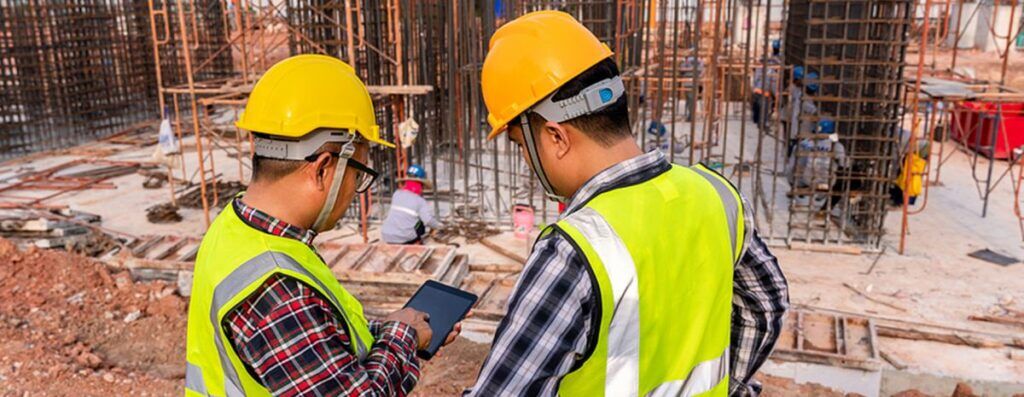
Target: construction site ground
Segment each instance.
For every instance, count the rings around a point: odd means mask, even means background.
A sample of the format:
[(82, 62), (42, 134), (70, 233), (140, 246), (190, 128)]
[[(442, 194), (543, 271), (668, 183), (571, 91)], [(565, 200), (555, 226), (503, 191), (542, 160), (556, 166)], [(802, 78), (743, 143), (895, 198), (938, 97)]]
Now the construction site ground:
[[(780, 245), (773, 248), (788, 278), (792, 303), (796, 309), (870, 318), (877, 323), (948, 334), (977, 343), (953, 343), (878, 336), (878, 349), (883, 355), (879, 396), (913, 389), (934, 396), (950, 395), (958, 382), (970, 384), (978, 394), (998, 396), (1024, 393), (1024, 330), (1023, 326), (972, 320), (971, 316), (995, 315), (1005, 308), (1024, 311), (1024, 263), (1000, 266), (966, 256), (971, 252), (986, 248), (1021, 260), (1024, 256), (1020, 224), (1013, 212), (1013, 189), (1008, 179), (994, 188), (985, 218), (981, 216), (982, 201), (971, 175), (972, 154), (950, 143), (940, 183), (929, 187), (925, 212), (911, 217), (905, 253), (899, 255), (901, 212), (893, 210), (885, 223), (889, 232), (879, 253), (867, 251), (857, 255), (789, 249)], [(186, 300), (172, 281), (133, 281), (128, 273), (100, 261), (53, 250), (19, 250), (6, 241), (0, 246), (0, 317), (0, 395), (179, 395), (183, 384)], [(144, 189), (142, 175), (133, 173), (107, 180), (114, 188), (75, 190), (45, 201), (46, 205), (62, 205), (102, 217), (101, 228), (111, 233), (129, 235), (168, 235), (201, 237), (204, 226), (202, 209), (181, 208), (179, 222), (156, 224), (147, 221), (146, 208), (169, 201), (169, 188)], [(494, 324), (468, 328), (466, 335), (425, 366), (418, 395), (453, 395), (472, 383), (486, 354)], [(154, 146), (132, 146), (99, 141), (58, 153), (41, 154), (9, 161), (0, 166), (0, 179), (7, 179), (79, 158), (94, 158), (103, 152), (109, 160), (151, 162)], [(772, 359), (760, 375), (770, 396), (840, 395), (857, 389), (835, 390), (816, 385), (829, 383), (792, 363)], [(451, 240), (473, 265), (515, 268), (529, 252), (529, 243), (506, 231), (487, 240), (501, 247), (504, 254), (486, 245), (457, 237)], [(357, 225), (350, 223), (319, 236), (320, 242), (363, 243)], [(238, 180), (238, 161), (217, 150), (213, 155), (224, 180)], [(184, 141), (186, 168), (196, 170), (194, 140)], [(378, 238), (375, 227), (367, 231), (370, 242)], [(515, 272), (506, 272), (507, 286), (515, 281)], [(1005, 161), (996, 163), (997, 174), (1007, 168)], [(21, 196), (46, 193), (18, 192)]]

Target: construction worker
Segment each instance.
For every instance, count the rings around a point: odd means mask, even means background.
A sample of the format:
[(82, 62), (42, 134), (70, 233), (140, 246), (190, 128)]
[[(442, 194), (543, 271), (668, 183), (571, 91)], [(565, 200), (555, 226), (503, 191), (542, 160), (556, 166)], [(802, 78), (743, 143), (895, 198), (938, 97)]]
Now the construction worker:
[(428, 183), (425, 170), (421, 166), (414, 164), (409, 167), (406, 173), (407, 177), (402, 182), (402, 188), (393, 193), (390, 210), (381, 227), (381, 236), (383, 241), (393, 244), (421, 244), (423, 237), (427, 234), (426, 227), (436, 230), (442, 227), (435, 214), (432, 206), (422, 197), (423, 187)]
[(757, 235), (736, 189), (723, 177), (702, 166), (686, 167), (672, 165), (660, 151), (642, 152), (630, 130), (626, 90), (609, 48), (569, 14), (556, 11), (537, 11), (503, 25), (493, 34), (482, 70), (482, 94), (489, 113), (490, 139), (504, 133), (518, 146), (549, 197), (568, 206), (557, 222), (542, 230), (509, 301), (508, 312), (497, 329), (493, 345), (475, 384), (466, 394), (476, 396), (569, 396), (718, 395), (755, 393), (751, 377), (764, 362), (777, 339), (788, 302), (787, 285), (776, 259)]
[(772, 55), (768, 57), (765, 64), (755, 69), (752, 79), (752, 88), (753, 94), (751, 98), (751, 105), (752, 121), (762, 127), (766, 126), (774, 108), (774, 101), (777, 96), (779, 67), (781, 64), (780, 54), (781, 44), (780, 40), (776, 39), (771, 42), (772, 50)]
[(787, 119), (786, 127), (787, 135), (787, 157), (791, 157), (795, 146), (799, 140), (799, 136), (802, 132), (806, 135), (813, 133), (816, 122), (808, 120), (819, 113), (817, 107), (811, 95), (815, 95), (819, 87), (817, 81), (818, 75), (814, 72), (805, 73), (803, 66), (795, 66), (789, 92), (789, 101), (785, 111)]
[(204, 236), (195, 264), (187, 332), (186, 396), (301, 395), (407, 395), (417, 381), (420, 369), (416, 351), (428, 345), (432, 335), (425, 314), (408, 308), (378, 320), (366, 320), (360, 302), (340, 285), (311, 244), (317, 233), (332, 228), (347, 208), (355, 193), (368, 190), (377, 174), (365, 164), (371, 144), (394, 147), (380, 138), (371, 99), (366, 88), (349, 65), (335, 58), (321, 55), (300, 55), (283, 60), (267, 71), (253, 88), (244, 112), (235, 125), (254, 134), (253, 178), (247, 191), (233, 199), (214, 221)]
[[(804, 202), (808, 205), (813, 205), (817, 208), (826, 209), (834, 208), (841, 198), (840, 192), (844, 186), (838, 176), (849, 167), (849, 162), (844, 145), (839, 141), (834, 120), (830, 118), (824, 118), (819, 120), (813, 132), (809, 134), (804, 133), (795, 148), (794, 155), (790, 157), (787, 167), (791, 185), (796, 189), (802, 189), (797, 194), (798, 202)], [(826, 207), (825, 200), (827, 196), (831, 196), (830, 204)], [(807, 195), (811, 191), (823, 193)], [(809, 200), (821, 201), (813, 204)]]

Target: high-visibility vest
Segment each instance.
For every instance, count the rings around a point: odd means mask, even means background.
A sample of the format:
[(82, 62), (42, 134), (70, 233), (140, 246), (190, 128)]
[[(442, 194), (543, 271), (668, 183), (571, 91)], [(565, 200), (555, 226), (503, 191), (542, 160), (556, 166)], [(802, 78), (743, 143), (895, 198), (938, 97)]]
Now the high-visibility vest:
[(187, 324), (187, 356), (185, 396), (257, 396), (270, 394), (239, 359), (222, 326), (225, 315), (250, 295), (269, 277), (275, 274), (285, 275), (296, 279), (328, 299), (337, 316), (342, 319), (352, 340), (350, 352), (363, 359), (373, 342), (361, 304), (343, 288), (316, 252), (301, 241), (265, 233), (245, 224), (238, 216), (233, 205), (224, 209), (211, 225), (201, 244), (196, 260)]
[(742, 198), (725, 178), (701, 165), (690, 168), (677, 166), (646, 182), (602, 193), (556, 224), (585, 256), (600, 291), (600, 326), (595, 347), (578, 368), (561, 379), (559, 394), (565, 396), (727, 396), (728, 388), (731, 305), (733, 294), (733, 268), (743, 251), (744, 225)]

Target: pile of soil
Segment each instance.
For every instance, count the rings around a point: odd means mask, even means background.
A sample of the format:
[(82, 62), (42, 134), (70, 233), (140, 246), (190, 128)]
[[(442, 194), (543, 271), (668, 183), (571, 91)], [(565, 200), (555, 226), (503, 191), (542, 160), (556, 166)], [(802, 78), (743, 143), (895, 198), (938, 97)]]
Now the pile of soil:
[(175, 293), (175, 286), (162, 282), (134, 283), (126, 272), (112, 272), (96, 260), (59, 251), (49, 251), (32, 248), (22, 251), (8, 241), (0, 239), (0, 318), (0, 395), (181, 395), (184, 371), (186, 301)]
[(428, 362), (421, 364), (421, 378), (412, 394), (416, 396), (454, 396), (461, 395), (463, 390), (473, 385), (489, 350), (489, 345), (476, 343), (460, 337), (450, 345), (443, 348)]

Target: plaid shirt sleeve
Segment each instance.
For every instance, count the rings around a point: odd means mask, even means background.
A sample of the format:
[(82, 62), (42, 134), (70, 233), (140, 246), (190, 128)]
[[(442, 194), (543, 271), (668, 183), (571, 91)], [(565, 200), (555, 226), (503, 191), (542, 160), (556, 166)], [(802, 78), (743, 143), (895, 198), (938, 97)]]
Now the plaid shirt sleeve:
[(749, 203), (744, 198), (746, 232), (744, 238), (745, 252), (734, 268), (730, 363), (730, 396), (757, 396), (760, 392), (760, 385), (752, 384), (751, 379), (768, 358), (779, 336), (783, 322), (785, 313), (789, 306), (788, 285), (777, 260), (757, 233)]
[(555, 396), (561, 378), (573, 370), (575, 364), (591, 347), (587, 345), (588, 340), (597, 340), (592, 334), (597, 307), (597, 292), (585, 263), (565, 237), (556, 230), (537, 243), (510, 298), (508, 312), (498, 327), (493, 345), (474, 387), (464, 393), (469, 396)]
[(333, 307), (314, 290), (293, 278), (275, 275), (268, 278), (266, 282), (229, 314), (224, 320), (232, 344), (241, 359), (262, 384), (277, 396), (309, 396), (342, 395), (351, 396), (408, 395), (419, 379), (419, 363), (416, 354), (416, 335), (412, 328), (402, 323), (370, 321), (370, 329), (376, 339), (366, 358), (361, 361), (349, 353), (350, 339), (345, 325), (335, 316)]

